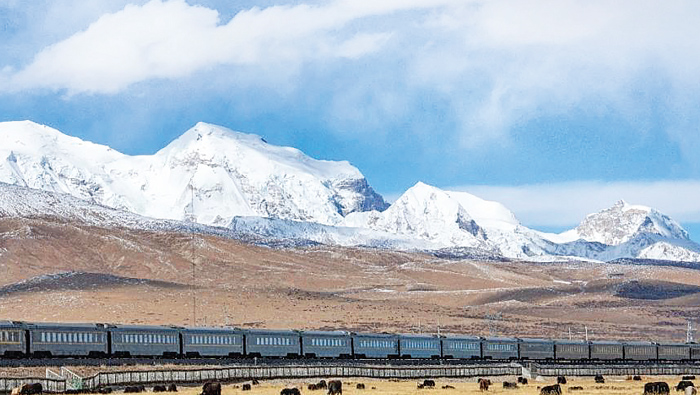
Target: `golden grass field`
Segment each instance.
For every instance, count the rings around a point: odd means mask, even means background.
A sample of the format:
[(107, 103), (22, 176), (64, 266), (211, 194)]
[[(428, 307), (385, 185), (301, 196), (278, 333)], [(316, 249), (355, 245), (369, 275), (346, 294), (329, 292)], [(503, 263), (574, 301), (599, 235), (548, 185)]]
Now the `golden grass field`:
[[(488, 392), (481, 392), (475, 379), (435, 379), (436, 385), (435, 389), (417, 389), (417, 381), (411, 380), (397, 382), (375, 379), (352, 378), (343, 380), (343, 395), (442, 395), (459, 394), (502, 395), (506, 394), (519, 395), (539, 395), (539, 387), (556, 384), (556, 378), (550, 377), (540, 382), (533, 380), (527, 385), (519, 385), (519, 389), (511, 389), (507, 390), (502, 388), (502, 381), (517, 381), (514, 377), (499, 378), (490, 378), (493, 383)], [(671, 388), (680, 381), (681, 376), (659, 377), (643, 377), (643, 381), (630, 381), (623, 377), (612, 377), (606, 377), (606, 384), (596, 384), (592, 378), (568, 378), (568, 383), (562, 386), (562, 394), (627, 395), (642, 395), (645, 382), (666, 381)], [(283, 388), (290, 387), (298, 387), (303, 395), (311, 394), (326, 395), (324, 390), (314, 391), (307, 390), (307, 385), (318, 380), (301, 381), (297, 380), (274, 380), (272, 381), (261, 381), (259, 385), (253, 385), (251, 391), (241, 391), (242, 384), (226, 385), (222, 387), (222, 395), (278, 395)], [(181, 387), (179, 393), (185, 395), (199, 395), (202, 387)], [(361, 390), (356, 389), (356, 383), (364, 383), (367, 389)], [(571, 391), (570, 387), (583, 386), (583, 390)], [(455, 389), (441, 389), (445, 385), (452, 385)]]

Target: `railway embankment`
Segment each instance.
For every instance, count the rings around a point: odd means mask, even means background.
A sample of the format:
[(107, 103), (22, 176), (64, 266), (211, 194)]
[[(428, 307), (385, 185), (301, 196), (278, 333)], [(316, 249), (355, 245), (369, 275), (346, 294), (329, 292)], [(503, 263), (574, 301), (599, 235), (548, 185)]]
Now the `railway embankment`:
[(64, 376), (40, 377), (0, 377), (0, 392), (7, 391), (24, 383), (41, 382), (46, 392), (62, 393), (68, 390), (95, 390), (105, 387), (120, 387), (129, 385), (179, 384), (197, 384), (209, 381), (228, 382), (240, 382), (254, 379), (261, 380), (287, 379), (342, 378), (356, 377), (378, 379), (420, 380), (426, 378), (466, 379), (480, 377), (523, 376), (534, 379), (538, 376), (594, 376), (599, 374), (607, 376), (661, 376), (700, 375), (700, 364), (618, 363), (559, 364), (484, 362), (465, 364), (437, 364), (433, 361), (420, 364), (368, 364), (353, 362), (324, 364), (277, 361), (261, 365), (253, 364), (240, 364), (224, 366), (155, 366), (142, 365), (120, 369), (115, 366), (84, 377), (74, 372), (80, 369), (55, 369)]

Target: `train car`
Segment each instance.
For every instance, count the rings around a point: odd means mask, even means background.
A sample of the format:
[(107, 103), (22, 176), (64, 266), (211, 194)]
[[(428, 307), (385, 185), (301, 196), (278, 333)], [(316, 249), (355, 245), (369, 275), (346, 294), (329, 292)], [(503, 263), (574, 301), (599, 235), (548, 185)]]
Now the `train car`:
[(349, 332), (341, 331), (303, 331), (301, 334), (301, 347), (302, 355), (308, 358), (352, 358), (352, 339)]
[(687, 343), (689, 347), (690, 359), (694, 361), (700, 360), (700, 344), (696, 343)]
[(554, 360), (554, 341), (547, 339), (521, 338), (519, 340), (519, 351), (520, 359), (543, 360)]
[(111, 338), (111, 352), (114, 357), (133, 357), (137, 356), (146, 357), (160, 357), (173, 358), (182, 354), (180, 343), (180, 331), (178, 327), (156, 326), (122, 325), (110, 325), (108, 328)]
[(353, 353), (356, 358), (399, 358), (399, 339), (397, 335), (391, 334), (380, 334), (358, 333), (352, 333), (353, 345)]
[(246, 349), (246, 355), (250, 357), (297, 357), (301, 356), (300, 332), (288, 330), (244, 330)]
[(399, 337), (399, 352), (401, 358), (437, 359), (441, 358), (441, 344), (439, 336), (428, 335), (406, 334), (401, 334)]
[(0, 321), (0, 356), (7, 358), (17, 358), (26, 356), (29, 352), (26, 336), (26, 330), (24, 324), (20, 322), (4, 321)]
[(590, 360), (624, 360), (623, 348), (623, 344), (621, 342), (613, 341), (590, 341)]
[(661, 360), (672, 361), (687, 360), (691, 360), (690, 353), (690, 346), (684, 343), (658, 343), (658, 359)]
[(640, 361), (657, 360), (657, 344), (650, 342), (623, 342), (624, 358), (626, 360), (636, 361)]
[(586, 360), (590, 358), (590, 346), (587, 341), (579, 340), (554, 340), (555, 355), (555, 359), (560, 360)]
[(518, 339), (514, 338), (496, 337), (485, 337), (482, 342), (482, 352), (484, 360), (485, 359), (510, 360), (519, 358), (518, 353)]
[(194, 327), (189, 327), (180, 330), (182, 342), (182, 354), (188, 357), (242, 357), (244, 354), (244, 338), (242, 330), (231, 328), (216, 328)]
[(109, 354), (108, 333), (104, 325), (100, 324), (79, 324), (33, 323), (26, 325), (28, 331), (29, 349), (32, 356), (37, 357), (104, 357)]
[(442, 345), (443, 357), (447, 359), (480, 359), (482, 356), (481, 352), (482, 338), (477, 336), (455, 335), (450, 335), (442, 338)]

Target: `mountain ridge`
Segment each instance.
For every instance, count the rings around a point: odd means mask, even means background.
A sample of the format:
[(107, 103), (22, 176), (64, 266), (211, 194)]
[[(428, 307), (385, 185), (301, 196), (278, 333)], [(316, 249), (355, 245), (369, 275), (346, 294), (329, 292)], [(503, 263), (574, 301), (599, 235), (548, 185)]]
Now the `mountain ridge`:
[[(629, 258), (700, 262), (700, 248), (674, 220), (651, 208), (619, 201), (611, 207), (589, 215), (574, 229), (556, 235), (539, 232), (521, 224), (514, 213), (498, 202), (488, 201), (465, 192), (446, 191), (419, 181), (389, 206), (372, 188), (359, 170), (345, 161), (327, 161), (311, 158), (296, 148), (273, 146), (258, 136), (200, 122), (153, 155), (128, 156), (108, 147), (64, 135), (60, 131), (28, 121), (0, 123), (0, 137), (7, 143), (0, 147), (0, 182), (56, 193), (66, 193), (84, 201), (149, 218), (200, 223), (228, 229), (236, 234), (273, 239), (406, 250), (444, 250), (485, 251), (489, 256), (533, 260), (544, 260), (568, 257), (608, 261)], [(14, 211), (12, 204), (22, 206), (21, 191), (12, 190), (13, 201), (5, 204), (5, 215), (38, 214), (27, 207)], [(46, 201), (61, 199), (42, 195), (34, 208), (51, 212), (53, 206)], [(113, 222), (131, 225), (140, 220), (119, 214)], [(74, 218), (85, 219), (79, 212)]]

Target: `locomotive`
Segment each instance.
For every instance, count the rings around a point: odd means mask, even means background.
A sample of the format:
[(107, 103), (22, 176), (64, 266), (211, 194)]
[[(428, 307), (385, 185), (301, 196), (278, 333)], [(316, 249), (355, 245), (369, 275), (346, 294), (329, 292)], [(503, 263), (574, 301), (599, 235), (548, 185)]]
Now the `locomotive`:
[(339, 331), (307, 331), (193, 327), (96, 324), (36, 323), (5, 321), (0, 323), (0, 358), (51, 358), (58, 357), (89, 358), (126, 358), (135, 357), (158, 358), (296, 358), (381, 359), (403, 358), (418, 359), (435, 359), (568, 361), (700, 361), (700, 343), (668, 343), (567, 340), (449, 335), (362, 333)]

